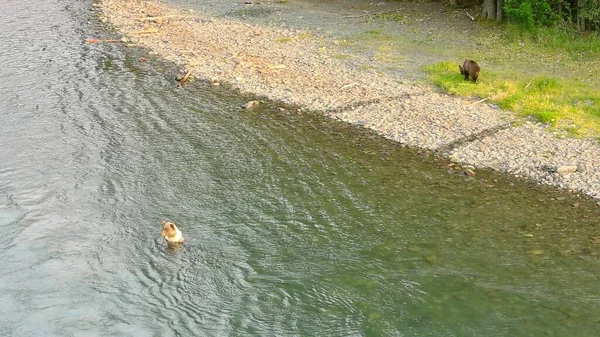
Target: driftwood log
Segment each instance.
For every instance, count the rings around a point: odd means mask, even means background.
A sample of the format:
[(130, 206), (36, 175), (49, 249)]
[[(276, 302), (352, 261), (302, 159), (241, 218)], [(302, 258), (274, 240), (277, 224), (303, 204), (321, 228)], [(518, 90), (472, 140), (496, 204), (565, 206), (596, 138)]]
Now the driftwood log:
[(475, 22), (481, 13), (480, 11), (477, 15), (473, 16), (468, 13), (468, 11), (466, 11), (466, 15), (470, 18), (471, 22)]

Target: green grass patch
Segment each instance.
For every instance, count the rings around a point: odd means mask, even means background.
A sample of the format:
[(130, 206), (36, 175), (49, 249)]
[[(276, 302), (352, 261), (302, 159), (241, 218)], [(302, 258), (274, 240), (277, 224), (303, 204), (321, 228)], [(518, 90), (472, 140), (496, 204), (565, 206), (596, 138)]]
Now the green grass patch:
[(394, 12), (390, 12), (374, 13), (373, 15), (366, 17), (371, 20), (390, 21), (402, 23), (407, 23), (407, 20), (409, 20), (409, 17), (405, 14), (399, 11), (392, 11)]
[(346, 54), (335, 54), (332, 56), (334, 59), (341, 60), (345, 60), (352, 59), (353, 57), (352, 55)]
[(363, 38), (371, 40), (380, 41), (392, 41), (393, 37), (390, 35), (386, 33), (382, 32), (382, 30), (368, 30), (361, 33), (362, 37)]
[(383, 62), (401, 64), (405, 59), (406, 61), (406, 56), (399, 53), (397, 51), (395, 48), (389, 45), (378, 45), (375, 50), (375, 54), (374, 58), (379, 61)]
[(444, 61), (423, 67), (433, 83), (451, 94), (462, 96), (486, 98), (504, 108), (525, 116), (532, 116), (540, 121), (566, 131), (575, 136), (600, 136), (600, 92), (594, 87), (574, 79), (557, 78), (541, 76), (530, 77), (510, 70), (500, 71), (487, 70), (483, 65), (477, 84), (470, 81), (465, 81), (458, 68), (458, 62)]
[[(515, 25), (498, 22), (494, 20), (478, 20), (476, 24), (467, 26), (453, 16), (439, 16), (440, 21), (423, 21), (423, 12), (399, 11), (406, 17), (401, 25), (388, 22), (402, 17), (385, 17), (369, 16), (376, 19), (361, 32), (346, 37), (339, 45), (350, 53), (356, 52), (365, 53), (371, 56), (373, 69), (386, 72), (389, 67), (402, 68), (405, 73), (423, 75), (419, 69), (426, 64), (427, 77), (435, 84), (452, 94), (485, 98), (503, 108), (524, 116), (531, 116), (573, 135), (600, 137), (600, 43), (600, 33), (581, 33), (559, 28), (536, 28), (525, 30)], [(476, 59), (483, 68), (478, 84), (464, 81), (457, 66), (466, 57)], [(468, 28), (469, 39), (465, 41), (463, 37)], [(462, 10), (451, 13), (463, 17)], [(439, 62), (448, 59), (456, 59), (456, 62)]]
[(294, 39), (290, 37), (286, 37), (284, 38), (280, 38), (276, 39), (276, 42), (279, 43), (287, 43), (293, 41), (294, 41)]

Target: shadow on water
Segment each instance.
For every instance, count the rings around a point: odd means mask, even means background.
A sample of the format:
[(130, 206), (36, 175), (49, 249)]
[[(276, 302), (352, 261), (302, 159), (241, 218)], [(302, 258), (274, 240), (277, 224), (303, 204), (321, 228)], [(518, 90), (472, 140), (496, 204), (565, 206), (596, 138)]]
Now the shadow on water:
[[(383, 336), (591, 336), (600, 328), (598, 207), (590, 201), (485, 171), (472, 178), (436, 167), (435, 162), (362, 130), (316, 116), (277, 112), (270, 104), (258, 111), (243, 111), (244, 99), (199, 83), (181, 88), (174, 86), (175, 68), (145, 55), (144, 51), (118, 45), (85, 45), (81, 41), (104, 34), (87, 2), (56, 1), (11, 3), (8, 19), (0, 21), (0, 37), (7, 53), (0, 53), (0, 76), (13, 81), (0, 83), (0, 226), (4, 232), (0, 240), (0, 324), (5, 335), (24, 336), (110, 335), (121, 336), (196, 335), (217, 336)], [(174, 219), (187, 241), (175, 249), (160, 237), (162, 218)]]

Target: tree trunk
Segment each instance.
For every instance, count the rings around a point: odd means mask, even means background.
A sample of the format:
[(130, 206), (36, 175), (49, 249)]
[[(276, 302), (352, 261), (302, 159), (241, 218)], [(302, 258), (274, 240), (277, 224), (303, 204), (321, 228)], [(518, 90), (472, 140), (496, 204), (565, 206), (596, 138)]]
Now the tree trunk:
[(578, 29), (581, 30), (581, 21), (580, 12), (581, 0), (577, 0), (576, 7), (577, 5), (576, 10), (577, 15), (576, 20), (576, 24)]
[(581, 15), (581, 8), (583, 4), (583, 1), (581, 0), (577, 0), (577, 25), (580, 31), (585, 31), (585, 20)]
[(563, 3), (562, 0), (559, 0), (558, 5), (558, 15), (561, 20), (562, 18)]
[(482, 18), (493, 20), (491, 19), (496, 19), (496, 0), (484, 0), (481, 14)]
[(496, 0), (496, 19), (497, 21), (501, 21), (503, 18), (503, 10), (504, 0)]

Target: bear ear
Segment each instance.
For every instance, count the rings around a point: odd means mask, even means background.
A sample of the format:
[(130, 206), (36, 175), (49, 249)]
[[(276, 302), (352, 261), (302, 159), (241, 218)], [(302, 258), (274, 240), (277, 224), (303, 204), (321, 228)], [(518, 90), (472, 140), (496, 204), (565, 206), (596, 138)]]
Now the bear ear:
[(164, 225), (168, 222), (166, 220), (162, 220), (161, 224), (162, 223)]
[(174, 230), (175, 230), (175, 225), (172, 223), (170, 223), (170, 227)]

